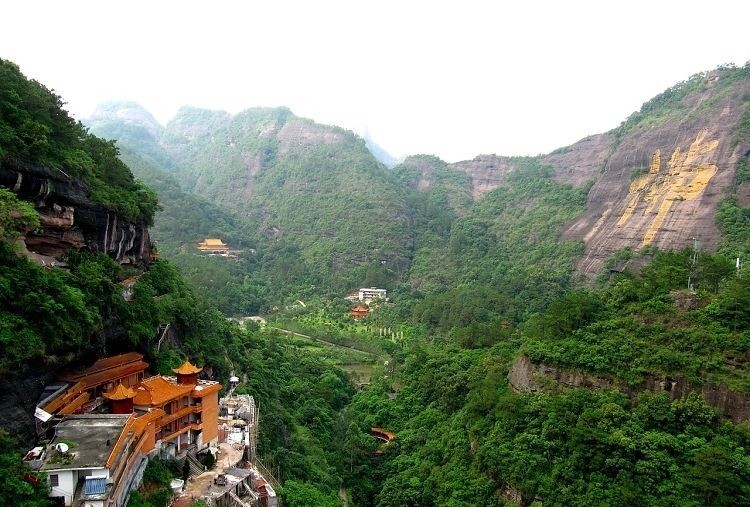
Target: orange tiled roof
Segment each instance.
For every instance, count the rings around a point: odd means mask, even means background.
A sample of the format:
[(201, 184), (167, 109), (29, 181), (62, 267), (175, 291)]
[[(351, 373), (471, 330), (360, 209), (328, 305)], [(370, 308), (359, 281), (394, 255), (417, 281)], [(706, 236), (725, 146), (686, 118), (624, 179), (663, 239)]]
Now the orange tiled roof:
[(195, 386), (174, 384), (166, 380), (160, 376), (155, 376), (141, 382), (135, 390), (134, 404), (140, 406), (160, 406), (169, 401), (189, 394)]
[(100, 359), (90, 367), (82, 371), (61, 376), (61, 380), (74, 381), (82, 380), (82, 377), (99, 373), (116, 368), (132, 364), (149, 366), (145, 362), (141, 361), (144, 355), (134, 352), (114, 356)]
[[(105, 463), (106, 468), (112, 467), (125, 441), (131, 432), (135, 419), (134, 414), (130, 414), (112, 449)], [(136, 441), (137, 439), (139, 435), (136, 435)]]
[(171, 370), (175, 373), (183, 375), (189, 375), (198, 373), (202, 371), (202, 369), (194, 365), (187, 359), (179, 368)]
[(165, 412), (161, 409), (154, 409), (136, 418), (133, 426), (135, 431), (139, 433), (143, 432), (147, 425), (152, 422), (157, 420), (165, 415)]
[(136, 395), (133, 389), (126, 387), (120, 382), (117, 387), (112, 391), (103, 394), (104, 397), (110, 400), (123, 400), (132, 398)]
[(142, 361), (138, 361), (131, 363), (125, 364), (89, 374), (83, 375), (75, 375), (74, 377), (62, 378), (62, 380), (82, 382), (86, 389), (119, 379), (124, 378), (132, 374), (145, 371), (149, 365)]

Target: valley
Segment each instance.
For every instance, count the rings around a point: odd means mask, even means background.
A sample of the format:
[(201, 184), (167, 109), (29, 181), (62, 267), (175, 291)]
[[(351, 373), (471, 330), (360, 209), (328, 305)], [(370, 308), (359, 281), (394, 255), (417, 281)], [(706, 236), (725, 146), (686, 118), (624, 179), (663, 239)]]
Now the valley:
[[(257, 455), (280, 482), (279, 497), (285, 506), (402, 506), (721, 506), (750, 504), (750, 275), (743, 264), (750, 249), (750, 67), (725, 66), (695, 75), (656, 96), (617, 127), (538, 157), (484, 155), (452, 164), (431, 155), (412, 155), (390, 167), (375, 158), (364, 139), (347, 130), (297, 117), (287, 108), (252, 108), (237, 114), (186, 107), (164, 126), (137, 103), (106, 103), (80, 127), (60, 109), (60, 99), (37, 83), (26, 80), (12, 63), (0, 60), (1, 76), (14, 90), (0, 95), (0, 347), (4, 411), (0, 412), (0, 456), (10, 473), (0, 495), (16, 495), (20, 505), (48, 505), (45, 476), (34, 485), (24, 481), (13, 454), (34, 440), (34, 409), (43, 388), (56, 375), (118, 353), (143, 353), (155, 374), (167, 374), (189, 360), (202, 366), (206, 380), (238, 379), (237, 395), (251, 395), (261, 408)], [(169, 465), (153, 459), (143, 487), (131, 496), (130, 506), (167, 506)], [(374, 427), (396, 435), (385, 446), (371, 434)]]

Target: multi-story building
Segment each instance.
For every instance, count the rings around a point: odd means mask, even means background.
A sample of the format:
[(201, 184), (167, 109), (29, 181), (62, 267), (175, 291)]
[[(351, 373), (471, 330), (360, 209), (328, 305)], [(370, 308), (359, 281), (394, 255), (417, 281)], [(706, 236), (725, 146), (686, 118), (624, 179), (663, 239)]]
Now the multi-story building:
[(372, 301), (378, 299), (387, 300), (387, 290), (373, 287), (369, 288), (363, 288), (359, 289), (358, 296), (358, 300), (369, 304)]
[[(65, 506), (118, 507), (124, 505), (128, 492), (140, 483), (143, 471), (150, 457), (160, 453), (165, 456), (173, 455), (192, 449), (196, 451), (218, 442), (218, 394), (222, 386), (217, 382), (197, 379), (201, 370), (187, 361), (173, 371), (177, 376), (155, 376), (143, 379), (146, 366), (140, 354), (125, 354), (99, 360), (90, 368), (81, 373), (66, 376), (67, 384), (59, 384), (42, 401), (42, 418), (54, 425), (54, 437), (46, 449), (37, 448), (33, 454), (34, 468), (47, 472), (52, 497), (60, 497)], [(110, 409), (108, 414), (77, 414), (92, 406), (100, 410)]]
[(218, 394), (222, 386), (216, 381), (197, 380), (197, 376), (201, 369), (186, 361), (178, 368), (173, 370), (177, 377), (156, 376), (142, 381), (136, 388), (133, 403), (136, 413), (160, 409), (166, 414), (157, 421), (156, 439), (161, 442), (162, 452), (166, 454), (175, 454), (190, 446), (199, 449), (218, 442)]
[(50, 487), (50, 497), (57, 498), (66, 506), (107, 507), (119, 507), (125, 505), (128, 492), (139, 484), (148, 459), (147, 455), (154, 445), (154, 432), (153, 419), (161, 414), (155, 413), (139, 418), (132, 414), (88, 414), (68, 416), (57, 424), (54, 437), (47, 449), (40, 470), (46, 473)]
[(62, 416), (88, 412), (103, 400), (102, 396), (105, 392), (112, 391), (117, 385), (122, 384), (126, 387), (133, 387), (144, 379), (149, 364), (144, 362), (142, 354), (133, 352), (100, 359), (90, 367), (80, 372), (64, 374), (59, 376), (60, 382), (52, 385), (46, 391), (38, 405), (43, 412), (53, 416)]

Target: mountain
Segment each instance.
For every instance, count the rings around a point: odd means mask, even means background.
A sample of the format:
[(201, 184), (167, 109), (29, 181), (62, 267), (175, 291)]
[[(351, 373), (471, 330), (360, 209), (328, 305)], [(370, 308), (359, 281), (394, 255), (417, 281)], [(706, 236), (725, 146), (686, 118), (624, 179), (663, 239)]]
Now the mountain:
[[(622, 252), (647, 248), (680, 249), (698, 240), (701, 247), (710, 251), (725, 244), (716, 216), (721, 209), (728, 224), (733, 196), (749, 193), (735, 180), (736, 166), (745, 164), (750, 141), (742, 126), (748, 122), (748, 69), (727, 67), (696, 75), (658, 95), (611, 132), (589, 136), (574, 144), (539, 157), (505, 157), (491, 154), (452, 164), (430, 156), (411, 156), (389, 171), (368, 152), (367, 142), (350, 132), (294, 116), (288, 109), (250, 109), (234, 116), (218, 111), (183, 108), (165, 128), (159, 128), (148, 114), (129, 103), (102, 108), (89, 122), (93, 132), (118, 140), (124, 156), (138, 171), (134, 156), (148, 159), (148, 165), (163, 176), (143, 176), (166, 193), (178, 185), (181, 204), (199, 198), (204, 205), (190, 205), (231, 226), (211, 228), (191, 218), (183, 233), (171, 235), (169, 243), (196, 241), (202, 235), (229, 233), (242, 223), (245, 227), (232, 240), (255, 248), (288, 274), (274, 282), (299, 286), (316, 285), (339, 291), (359, 285), (405, 283), (410, 290), (437, 291), (482, 279), (502, 293), (521, 291), (509, 287), (559, 287), (551, 292), (559, 294), (577, 276), (592, 280)], [(166, 203), (159, 223), (178, 223), (190, 214)]]
[(251, 242), (261, 255), (272, 252), (291, 252), (295, 272), (303, 273), (308, 283), (318, 284), (324, 278), (339, 290), (347, 290), (364, 283), (376, 284), (402, 276), (408, 267), (411, 250), (410, 213), (403, 190), (388, 169), (375, 160), (362, 139), (348, 131), (315, 123), (295, 116), (287, 109), (251, 109), (234, 116), (222, 112), (183, 107), (157, 138), (147, 122), (135, 135), (132, 125), (120, 119), (133, 109), (124, 104), (125, 111), (104, 107), (89, 122), (92, 131), (107, 137), (116, 137), (124, 131), (129, 135), (117, 137), (124, 154), (138, 154), (175, 179), (182, 190), (220, 207), (250, 226), (244, 241)]
[[(750, 116), (750, 69), (729, 67), (698, 74), (672, 87), (651, 100), (618, 127), (606, 133), (589, 136), (576, 143), (539, 158), (540, 162), (553, 168), (557, 181), (578, 187), (593, 182), (584, 213), (567, 224), (562, 233), (563, 238), (584, 241), (584, 255), (577, 262), (577, 270), (590, 279), (599, 274), (607, 258), (624, 248), (638, 249), (649, 246), (667, 249), (678, 249), (692, 245), (695, 237), (705, 249), (714, 250), (722, 238), (714, 217), (722, 201), (735, 193), (735, 171), (738, 164), (746, 165), (750, 148), (747, 127)], [(503, 186), (508, 173), (516, 169), (509, 158), (489, 155), (452, 165), (471, 176), (473, 194), (477, 199), (490, 190)], [(748, 193), (743, 186), (739, 193)]]
[[(157, 369), (167, 372), (189, 355), (222, 378), (235, 371), (264, 411), (258, 450), (282, 471), (284, 505), (339, 505), (339, 493), (361, 506), (588, 505), (745, 505), (750, 495), (747, 418), (750, 413), (750, 277), (733, 256), (750, 248), (750, 172), (747, 167), (750, 120), (745, 103), (748, 69), (726, 68), (697, 76), (653, 99), (618, 128), (540, 157), (481, 156), (452, 165), (426, 154), (409, 157), (390, 170), (379, 163), (355, 134), (296, 117), (286, 109), (254, 109), (235, 115), (186, 107), (163, 129), (134, 104), (108, 105), (90, 126), (119, 136), (120, 159), (113, 143), (93, 137), (59, 110), (59, 97), (0, 64), (0, 169), (4, 170), (0, 196), (0, 384), (0, 423), (18, 435), (33, 429), (33, 406), (51, 373), (103, 354), (135, 349), (146, 353)], [(265, 314), (272, 324), (263, 330), (238, 327), (195, 295), (168, 261), (136, 256), (127, 248), (138, 225), (147, 228), (157, 207), (151, 191), (132, 177), (124, 159), (166, 199), (155, 228), (164, 239), (163, 257), (173, 258), (201, 294), (239, 315)], [(64, 255), (65, 269), (36, 265), (6, 240), (29, 242), (40, 227), (65, 223), (88, 239)], [(356, 350), (330, 348), (307, 338), (319, 336), (340, 343), (361, 342), (378, 356), (371, 380), (356, 393), (331, 359), (358, 362)], [(345, 289), (370, 283), (387, 286), (391, 304), (374, 305), (366, 320), (351, 322)], [(247, 248), (235, 260), (197, 255), (190, 243), (213, 232)], [(0, 431), (0, 461), (16, 481), (0, 481), (2, 498), (28, 493), (4, 433)], [(715, 253), (674, 246), (686, 230), (714, 236)], [(109, 217), (85, 235), (85, 213), (93, 208)], [(123, 225), (117, 241), (94, 241)], [(169, 340), (156, 339), (156, 331), (168, 322)], [(297, 336), (282, 335), (273, 325), (299, 330)], [(382, 447), (373, 435), (389, 436)]]
[[(112, 356), (123, 353), (145, 358), (154, 372), (169, 374), (188, 357), (200, 366), (202, 378), (223, 382), (236, 372), (242, 378), (241, 386), (265, 412), (259, 447), (265, 463), (285, 472), (276, 478), (286, 481), (285, 505), (295, 505), (289, 498), (317, 498), (316, 505), (335, 505), (341, 482), (341, 460), (336, 450), (342, 436), (332, 424), (354, 390), (328, 352), (301, 350), (271, 332), (239, 327), (193, 292), (168, 261), (158, 258), (149, 239), (149, 228), (158, 205), (153, 191), (136, 179), (120, 158), (132, 158), (139, 163), (139, 172), (160, 183), (175, 213), (185, 213), (187, 222), (233, 217), (180, 190), (175, 180), (153, 164), (163, 154), (152, 143), (150, 155), (119, 153), (114, 144), (92, 135), (62, 109), (62, 99), (38, 82), (27, 79), (13, 63), (0, 59), (0, 391), (0, 497), (14, 505), (42, 507), (60, 505), (49, 485), (58, 475), (40, 472), (21, 459), (31, 447), (46, 448), (55, 429), (56, 420), (94, 411), (100, 420), (109, 409), (100, 392), (115, 386), (82, 382), (60, 385), (59, 373), (80, 371), (94, 363), (105, 369), (119, 363)], [(168, 465), (152, 452), (145, 473), (136, 448), (109, 479), (118, 502), (164, 507), (173, 499), (169, 480), (181, 475), (182, 467)], [(119, 119), (137, 118), (135, 122), (113, 125), (145, 149), (160, 131), (151, 117), (132, 105)], [(109, 455), (110, 440), (79, 434), (69, 443), (71, 460), (85, 447), (105, 449), (96, 466)], [(74, 401), (54, 415), (46, 428), (39, 427), (38, 403), (55, 398), (56, 407), (62, 398)], [(164, 234), (183, 234), (178, 223), (162, 224)], [(75, 495), (73, 504), (86, 496), (79, 481)], [(171, 446), (160, 431), (155, 445)], [(121, 438), (132, 438), (131, 418)], [(328, 421), (312, 430), (311, 419)], [(138, 492), (131, 490), (142, 482), (147, 483)]]

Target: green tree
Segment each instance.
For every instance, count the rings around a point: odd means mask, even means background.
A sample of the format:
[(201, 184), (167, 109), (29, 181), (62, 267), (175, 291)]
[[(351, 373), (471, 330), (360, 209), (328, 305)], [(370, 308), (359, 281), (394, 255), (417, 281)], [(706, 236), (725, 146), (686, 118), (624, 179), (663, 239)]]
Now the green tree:
[(4, 429), (0, 428), (0, 497), (20, 507), (48, 507), (53, 505), (47, 494), (46, 479), (43, 475), (39, 477), (41, 484), (36, 484), (23, 478), (27, 470), (21, 463), (21, 459), (16, 442), (12, 439)]
[(12, 239), (25, 231), (37, 229), (40, 226), (38, 214), (32, 204), (17, 198), (14, 193), (4, 188), (0, 188), (0, 241), (7, 241)]

